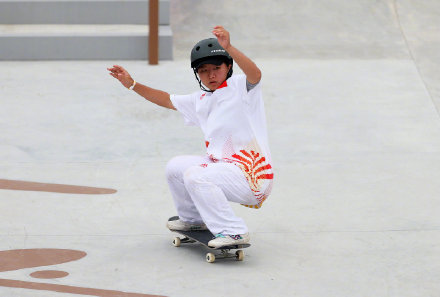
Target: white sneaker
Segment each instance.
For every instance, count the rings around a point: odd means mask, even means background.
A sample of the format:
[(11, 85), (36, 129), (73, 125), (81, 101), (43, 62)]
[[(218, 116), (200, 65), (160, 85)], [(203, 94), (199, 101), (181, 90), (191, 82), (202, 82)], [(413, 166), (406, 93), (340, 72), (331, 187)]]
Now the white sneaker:
[(216, 238), (208, 242), (208, 246), (211, 247), (216, 248), (220, 248), (224, 246), (236, 245), (245, 244), (249, 243), (250, 239), (249, 233), (244, 233), (246, 234), (236, 235), (227, 235), (219, 234), (215, 235)]
[(198, 231), (207, 230), (207, 228), (205, 224), (193, 224), (182, 221), (179, 219), (175, 220), (171, 220), (167, 222), (167, 226), (170, 230), (175, 231)]

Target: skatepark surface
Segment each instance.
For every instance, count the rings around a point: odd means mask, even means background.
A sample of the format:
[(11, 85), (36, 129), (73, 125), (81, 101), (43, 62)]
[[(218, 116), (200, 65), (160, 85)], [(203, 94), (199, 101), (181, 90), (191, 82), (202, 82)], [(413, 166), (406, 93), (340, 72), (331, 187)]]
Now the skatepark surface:
[[(171, 1), (171, 20), (174, 37), (174, 61), (161, 61), (159, 66), (149, 66), (146, 61), (66, 61), (0, 62), (0, 209), (0, 296), (137, 296), (266, 296), (349, 297), (357, 296), (438, 297), (440, 288), (440, 3), (434, 0), (282, 1), (194, 1)], [(271, 196), (259, 211), (234, 204), (235, 212), (245, 219), (250, 230), (252, 246), (245, 250), (244, 262), (229, 260), (207, 263), (204, 258), (206, 250), (198, 246), (172, 247), (173, 234), (165, 228), (167, 219), (176, 214), (163, 172), (167, 161), (177, 154), (204, 154), (204, 140), (198, 128), (185, 127), (180, 114), (153, 105), (123, 87), (107, 74), (106, 68), (114, 64), (123, 65), (137, 81), (177, 94), (187, 94), (198, 88), (189, 64), (188, 54), (195, 41), (209, 37), (210, 28), (221, 23), (231, 32), (232, 43), (256, 61), (263, 73), (263, 88), (275, 174), (275, 185)]]

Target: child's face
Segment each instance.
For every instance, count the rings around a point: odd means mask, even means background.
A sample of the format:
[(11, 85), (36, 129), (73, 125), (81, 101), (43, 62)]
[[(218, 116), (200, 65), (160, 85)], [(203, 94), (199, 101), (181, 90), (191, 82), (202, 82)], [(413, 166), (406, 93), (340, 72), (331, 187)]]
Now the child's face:
[(199, 67), (197, 71), (199, 77), (203, 84), (212, 91), (214, 91), (225, 81), (230, 68), (232, 65), (227, 66), (226, 63), (222, 63), (222, 64), (218, 66), (213, 64), (205, 64)]

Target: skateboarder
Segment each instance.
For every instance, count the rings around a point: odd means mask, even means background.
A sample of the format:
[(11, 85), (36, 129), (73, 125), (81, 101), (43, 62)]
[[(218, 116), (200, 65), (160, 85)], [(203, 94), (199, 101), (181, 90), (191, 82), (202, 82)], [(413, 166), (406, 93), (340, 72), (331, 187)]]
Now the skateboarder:
[[(172, 230), (200, 230), (209, 229), (216, 237), (207, 244), (214, 247), (248, 243), (250, 239), (247, 226), (243, 220), (235, 215), (229, 202), (234, 202), (253, 208), (259, 208), (271, 192), (273, 180), (270, 151), (268, 145), (266, 122), (261, 86), (261, 72), (255, 63), (231, 44), (229, 32), (221, 26), (216, 26), (212, 32), (215, 37), (202, 40), (195, 45), (191, 52), (191, 65), (201, 90), (188, 95), (171, 95), (166, 92), (148, 87), (135, 81), (123, 67), (116, 65), (108, 69), (111, 75), (117, 79), (127, 88), (133, 90), (151, 102), (167, 108), (179, 111), (183, 116), (186, 125), (195, 125), (200, 127), (204, 135), (207, 152), (206, 156), (178, 156), (169, 161), (166, 170), (167, 181), (180, 219), (167, 222), (168, 228)], [(243, 70), (244, 75), (233, 75), (233, 61)]]

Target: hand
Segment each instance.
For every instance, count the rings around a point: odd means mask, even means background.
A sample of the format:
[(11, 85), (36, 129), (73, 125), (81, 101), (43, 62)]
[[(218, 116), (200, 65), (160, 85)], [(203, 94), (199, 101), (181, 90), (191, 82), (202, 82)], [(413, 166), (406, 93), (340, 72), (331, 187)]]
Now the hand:
[(111, 68), (107, 68), (108, 72), (109, 70), (111, 72), (109, 74), (120, 81), (122, 85), (127, 88), (131, 87), (133, 85), (134, 81), (130, 75), (123, 67), (118, 65), (115, 65)]
[(226, 50), (231, 46), (230, 41), (230, 35), (228, 31), (221, 26), (216, 26), (212, 32), (216, 37), (217, 38), (220, 45)]

